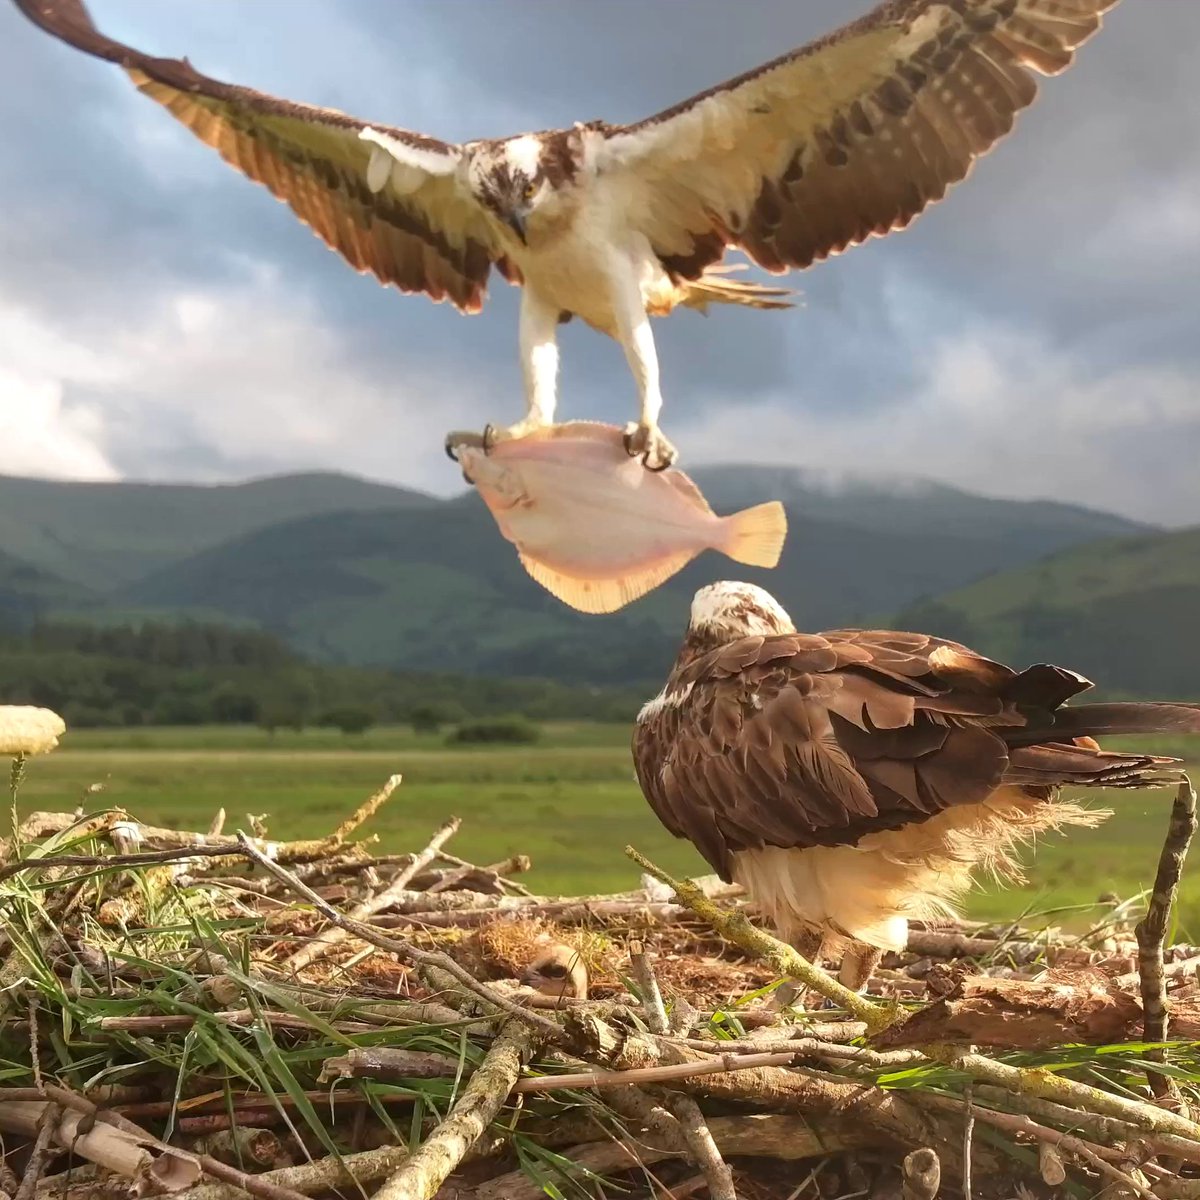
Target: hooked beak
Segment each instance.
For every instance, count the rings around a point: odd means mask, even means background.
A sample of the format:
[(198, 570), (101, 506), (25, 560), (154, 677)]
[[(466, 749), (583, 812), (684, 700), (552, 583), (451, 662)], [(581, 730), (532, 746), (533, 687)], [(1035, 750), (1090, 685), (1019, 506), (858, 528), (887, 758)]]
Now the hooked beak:
[(523, 245), (527, 245), (526, 224), (526, 212), (519, 210), (512, 210), (507, 214), (506, 223), (513, 231)]

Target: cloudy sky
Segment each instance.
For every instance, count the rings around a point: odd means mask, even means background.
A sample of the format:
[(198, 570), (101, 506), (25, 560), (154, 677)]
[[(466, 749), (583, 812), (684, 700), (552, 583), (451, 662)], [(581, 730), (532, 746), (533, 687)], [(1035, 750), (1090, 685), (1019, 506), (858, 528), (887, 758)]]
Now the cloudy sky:
[[(689, 462), (785, 461), (837, 473), (924, 476), (999, 495), (1067, 499), (1169, 524), (1200, 522), (1200, 98), (1193, 75), (1200, 25), (1196, 0), (1125, 0), (1068, 74), (1045, 84), (1040, 101), (968, 181), (909, 230), (793, 277), (803, 306), (781, 314), (684, 312), (655, 326), (664, 371), (665, 427)], [(461, 483), (440, 449), (444, 431), (515, 419), (522, 407), (516, 353), (516, 292), (498, 280), (483, 316), (468, 318), (357, 276), (264, 191), (237, 175), (113, 69), (51, 41), (0, 0), (0, 472), (70, 478), (224, 480), (300, 468), (335, 468), (448, 493)], [(804, 41), (869, 8), (864, 0), (217, 0), (89, 0), (102, 29), (154, 53), (187, 57), (214, 76), (456, 140), (594, 119), (634, 120)], [(615, 344), (575, 324), (563, 330), (562, 414), (625, 421), (633, 414), (633, 383)]]

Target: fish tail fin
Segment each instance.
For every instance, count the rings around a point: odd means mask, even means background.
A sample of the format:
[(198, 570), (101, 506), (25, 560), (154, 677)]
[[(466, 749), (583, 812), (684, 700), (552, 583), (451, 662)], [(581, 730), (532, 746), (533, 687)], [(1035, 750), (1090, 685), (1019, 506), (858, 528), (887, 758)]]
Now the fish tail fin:
[(727, 537), (720, 549), (738, 563), (772, 569), (779, 563), (787, 532), (787, 519), (783, 505), (776, 500), (743, 510), (726, 518)]

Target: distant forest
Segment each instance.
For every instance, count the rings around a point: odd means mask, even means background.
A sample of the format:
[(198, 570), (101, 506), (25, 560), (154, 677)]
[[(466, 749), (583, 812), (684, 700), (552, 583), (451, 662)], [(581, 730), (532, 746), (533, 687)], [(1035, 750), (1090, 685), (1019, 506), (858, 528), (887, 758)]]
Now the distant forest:
[(645, 697), (640, 691), (577, 687), (537, 679), (497, 679), (313, 664), (269, 633), (201, 622), (100, 625), (51, 621), (35, 624), (26, 632), (0, 635), (0, 695), (7, 704), (29, 703), (51, 707), (73, 727), (158, 725), (255, 724), (269, 729), (332, 725), (351, 733), (377, 723), (411, 723), (426, 729), (479, 717), (522, 716), (531, 719), (630, 720)]

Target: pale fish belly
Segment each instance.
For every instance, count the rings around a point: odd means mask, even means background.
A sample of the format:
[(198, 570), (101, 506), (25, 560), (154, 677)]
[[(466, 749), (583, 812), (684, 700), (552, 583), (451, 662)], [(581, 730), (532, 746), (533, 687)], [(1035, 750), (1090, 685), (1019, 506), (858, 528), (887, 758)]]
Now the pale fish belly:
[[(506, 534), (522, 551), (558, 571), (580, 579), (597, 580), (609, 579), (684, 555), (693, 556), (711, 545), (716, 525), (715, 519), (681, 506), (675, 496), (646, 475), (640, 463), (632, 460), (615, 470), (594, 473), (572, 464), (544, 462), (522, 464), (522, 477), (528, 500), (505, 513)], [(625, 487), (621, 481), (627, 474), (636, 484)]]

